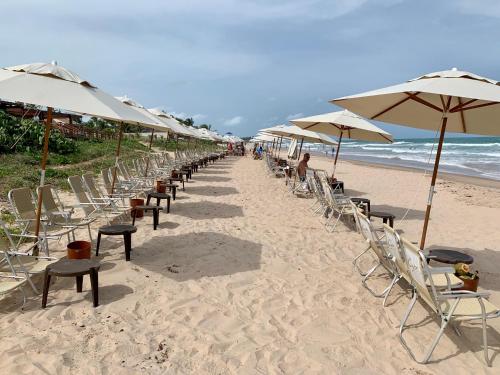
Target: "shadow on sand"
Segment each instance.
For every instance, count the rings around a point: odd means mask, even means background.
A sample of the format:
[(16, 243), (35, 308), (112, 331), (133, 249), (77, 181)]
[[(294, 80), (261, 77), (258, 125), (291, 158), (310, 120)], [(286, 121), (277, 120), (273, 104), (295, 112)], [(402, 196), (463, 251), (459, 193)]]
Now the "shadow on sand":
[(155, 237), (144, 243), (140, 248), (144, 248), (143, 255), (135, 257), (132, 262), (146, 269), (178, 281), (194, 280), (206, 277), (212, 277), (229, 275), (260, 269), (262, 245), (257, 243), (214, 232), (201, 232), (199, 233), (191, 233), (173, 236), (167, 236)]
[(190, 218), (196, 220), (223, 218), (243, 217), (243, 212), (242, 207), (234, 205), (222, 203), (217, 203), (206, 201), (202, 201), (200, 202), (193, 202), (177, 204), (175, 208), (174, 214)]
[[(387, 212), (395, 215), (397, 220), (401, 220), (407, 211), (407, 208), (388, 205), (376, 205), (371, 202), (371, 211), (378, 211)], [(407, 220), (420, 219), (424, 219), (425, 215), (425, 211), (419, 210), (410, 209), (406, 217)]]
[(194, 181), (213, 182), (227, 182), (231, 180), (231, 178), (227, 177), (212, 176), (204, 175), (198, 175), (194, 176)]
[(223, 196), (227, 195), (238, 194), (238, 190), (233, 187), (221, 186), (194, 186), (189, 188), (189, 194), (199, 195), (204, 196)]

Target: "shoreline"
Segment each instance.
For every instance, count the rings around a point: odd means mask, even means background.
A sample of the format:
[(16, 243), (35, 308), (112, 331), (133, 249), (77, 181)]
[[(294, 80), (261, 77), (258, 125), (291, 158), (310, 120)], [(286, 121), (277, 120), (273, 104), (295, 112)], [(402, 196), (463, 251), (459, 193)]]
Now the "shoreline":
[[(446, 172), (438, 172), (438, 179), (454, 182), (469, 184), (477, 186), (496, 189), (500, 190), (500, 181), (476, 176), (471, 176), (465, 175)], [(408, 167), (393, 165), (389, 165), (380, 163), (351, 160), (346, 159), (345, 162), (357, 165), (386, 169), (404, 171), (416, 172), (423, 173), (424, 169), (413, 167)], [(432, 169), (427, 176), (430, 178), (432, 174)]]
[[(500, 190), (500, 181), (498, 180), (477, 176), (471, 176), (457, 173), (443, 172), (439, 171), (438, 174), (438, 179), (467, 184)], [(416, 167), (396, 165), (365, 161), (346, 159), (339, 159), (338, 163), (350, 163), (356, 165), (393, 170), (406, 171), (421, 173), (425, 172), (425, 169)], [(327, 157), (324, 155), (313, 152), (311, 152), (312, 155), (323, 159), (329, 161), (333, 164), (333, 158)], [(432, 169), (427, 173), (430, 178), (433, 170)]]

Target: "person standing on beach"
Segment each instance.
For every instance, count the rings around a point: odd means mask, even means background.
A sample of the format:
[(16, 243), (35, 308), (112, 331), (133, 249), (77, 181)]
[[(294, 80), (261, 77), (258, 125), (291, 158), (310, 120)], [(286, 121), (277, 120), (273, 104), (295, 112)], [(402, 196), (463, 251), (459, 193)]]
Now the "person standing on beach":
[(300, 181), (303, 182), (306, 180), (306, 171), (308, 168), (308, 162), (310, 159), (310, 155), (309, 153), (305, 153), (303, 158), (298, 165), (297, 169), (297, 173)]

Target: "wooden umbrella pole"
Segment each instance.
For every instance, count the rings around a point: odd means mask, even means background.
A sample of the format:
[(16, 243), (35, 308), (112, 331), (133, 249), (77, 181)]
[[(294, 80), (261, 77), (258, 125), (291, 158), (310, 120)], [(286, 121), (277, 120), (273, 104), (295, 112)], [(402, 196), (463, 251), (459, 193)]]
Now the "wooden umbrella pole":
[(273, 138), (271, 150), (271, 156), (275, 155), (274, 154), (275, 140), (275, 139), (276, 138)]
[(341, 144), (343, 135), (343, 131), (341, 131), (338, 144), (337, 147), (334, 163), (334, 166), (332, 176), (332, 181), (333, 179), (335, 174), (338, 157)]
[(147, 177), (150, 161), (150, 155), (152, 147), (154, 133), (154, 129), (152, 129), (150, 138), (149, 147), (149, 152), (146, 163), (145, 173), (144, 177)]
[(119, 134), (118, 144), (117, 147), (115, 159), (115, 165), (113, 169), (112, 183), (111, 188), (110, 195), (112, 196), (114, 192), (114, 189), (117, 177), (117, 172), (118, 164), (120, 153), (121, 145), (123, 134), (123, 126), (124, 128), (123, 121), (120, 125)]
[(303, 144), (304, 137), (303, 139), (302, 137), (301, 141), (298, 155), (297, 160), (300, 160), (301, 153)]
[(432, 202), (439, 165), (444, 138), (447, 122), (447, 117), (445, 114), (443, 117), (438, 147), (437, 149), (436, 156), (430, 188), (429, 193), (427, 207), (424, 222), (423, 230), (421, 239), (420, 244), (420, 249), (423, 250), (425, 245), (427, 231), (430, 218), (430, 214), (432, 206)]
[[(48, 154), (49, 139), (52, 121), (52, 114), (53, 110), (50, 106), (47, 109), (47, 116), (45, 125), (44, 140), (42, 157), (41, 166), (41, 170), (40, 187), (43, 187), (45, 183), (45, 175), (46, 165)], [(38, 189), (38, 196), (36, 216), (35, 237), (36, 235), (35, 241), (37, 244), (33, 250), (33, 255), (39, 255), (38, 237), (40, 230), (40, 226), (42, 207), (42, 189)]]
[(283, 137), (281, 136), (280, 138), (278, 152), (278, 156), (277, 156), (279, 160), (281, 148), (282, 142)]

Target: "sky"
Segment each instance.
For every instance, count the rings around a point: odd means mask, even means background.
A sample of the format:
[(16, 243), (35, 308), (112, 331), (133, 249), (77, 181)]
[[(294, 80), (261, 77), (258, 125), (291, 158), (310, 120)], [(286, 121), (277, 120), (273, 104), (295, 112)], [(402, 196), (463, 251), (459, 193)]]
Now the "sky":
[[(56, 61), (114, 96), (127, 95), (148, 108), (160, 107), (179, 117), (193, 117), (195, 124), (208, 123), (222, 133), (231, 132), (240, 136), (254, 135), (258, 129), (284, 123), (290, 119), (339, 110), (327, 100), (399, 83), (430, 72), (456, 68), (500, 80), (500, 0), (170, 0), (71, 1), (63, 0), (2, 0), (2, 20), (0, 24), (0, 66)], [(435, 136), (431, 133), (399, 126), (376, 123), (397, 138)]]

